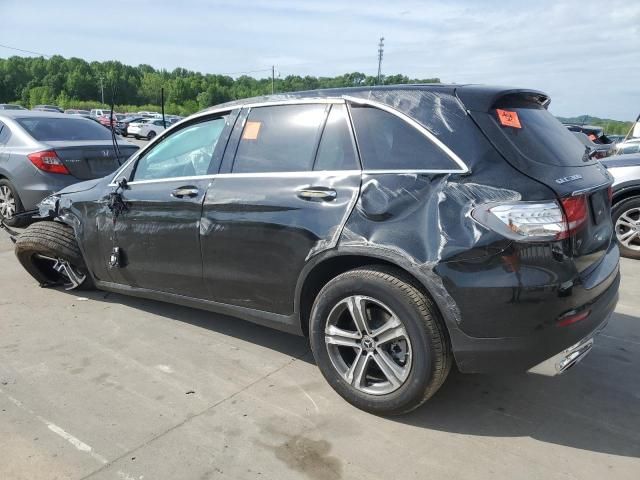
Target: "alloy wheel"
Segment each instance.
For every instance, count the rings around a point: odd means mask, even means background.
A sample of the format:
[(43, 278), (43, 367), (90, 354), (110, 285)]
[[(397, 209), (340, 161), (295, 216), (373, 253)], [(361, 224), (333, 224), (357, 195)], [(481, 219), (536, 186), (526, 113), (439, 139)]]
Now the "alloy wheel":
[(357, 390), (374, 395), (385, 395), (398, 390), (408, 378), (412, 364), (412, 351), (411, 342), (403, 323), (387, 305), (371, 297), (354, 295), (339, 301), (329, 314), (325, 329), (325, 342), (330, 359), (334, 367), (344, 380)]
[(16, 212), (16, 200), (10, 188), (3, 184), (0, 188), (0, 215), (6, 219), (11, 219)]
[(617, 219), (615, 227), (616, 236), (620, 244), (631, 250), (640, 251), (640, 208), (634, 207), (622, 213)]
[(66, 260), (59, 258), (55, 258), (40, 254), (35, 255), (39, 259), (50, 263), (54, 271), (58, 272), (63, 279), (65, 289), (70, 290), (74, 289), (81, 285), (86, 279), (86, 274), (81, 272)]

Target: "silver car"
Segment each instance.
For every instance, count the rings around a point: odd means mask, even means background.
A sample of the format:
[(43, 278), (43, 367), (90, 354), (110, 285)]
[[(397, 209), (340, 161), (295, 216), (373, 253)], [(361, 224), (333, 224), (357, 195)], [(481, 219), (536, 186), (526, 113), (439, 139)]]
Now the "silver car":
[(106, 176), (119, 167), (138, 147), (117, 137), (119, 156), (114, 148), (111, 131), (90, 119), (56, 113), (16, 110), (1, 110), (0, 115), (0, 213), (8, 225), (17, 226), (26, 220), (22, 218), (14, 218), (15, 214), (34, 209), (43, 198), (67, 186), (80, 181)]
[(600, 161), (614, 177), (614, 182), (612, 192), (613, 197), (612, 206), (612, 217), (615, 227), (616, 235), (622, 255), (631, 258), (640, 259), (640, 154), (614, 155)]

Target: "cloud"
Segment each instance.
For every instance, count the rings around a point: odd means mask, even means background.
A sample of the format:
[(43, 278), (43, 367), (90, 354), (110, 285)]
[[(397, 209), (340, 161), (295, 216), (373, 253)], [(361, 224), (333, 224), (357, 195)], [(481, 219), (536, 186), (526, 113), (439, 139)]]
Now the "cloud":
[[(399, 1), (393, 2), (325, 0), (216, 1), (194, 0), (161, 3), (154, 0), (95, 2), (72, 0), (64, 2), (3, 0), (0, 11), (3, 22), (2, 42), (22, 48), (96, 60), (115, 59), (131, 64), (145, 63), (164, 68), (182, 67), (205, 72), (236, 72), (266, 69), (274, 63), (281, 74), (335, 75), (355, 70), (374, 75), (377, 69), (377, 41), (382, 34), (385, 38), (384, 73), (402, 73), (415, 78), (441, 77), (442, 81), (505, 84), (537, 88), (552, 95), (552, 110), (559, 115), (591, 114), (622, 119), (634, 119), (640, 108), (640, 4), (619, 0), (603, 2), (573, 0), (525, 2), (505, 0), (498, 2), (451, 1), (447, 2)], [(0, 54), (7, 56), (12, 53), (3, 49)], [(24, 35), (26, 29), (38, 35)]]

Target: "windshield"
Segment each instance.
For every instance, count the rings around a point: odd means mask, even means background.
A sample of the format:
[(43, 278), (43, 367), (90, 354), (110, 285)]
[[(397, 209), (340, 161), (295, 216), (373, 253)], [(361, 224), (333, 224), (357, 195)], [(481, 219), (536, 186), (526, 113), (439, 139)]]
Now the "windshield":
[(583, 143), (547, 110), (541, 107), (535, 108), (510, 108), (501, 111), (515, 112), (519, 121), (519, 127), (500, 125), (497, 112), (493, 110), (492, 115), (495, 122), (499, 125), (502, 132), (521, 153), (530, 160), (556, 166), (581, 166), (590, 162), (589, 156), (590, 148)]
[(82, 118), (27, 117), (29, 118), (17, 118), (16, 121), (35, 139), (39, 141), (62, 141), (66, 140), (77, 141), (102, 140), (111, 140), (111, 132), (95, 122)]

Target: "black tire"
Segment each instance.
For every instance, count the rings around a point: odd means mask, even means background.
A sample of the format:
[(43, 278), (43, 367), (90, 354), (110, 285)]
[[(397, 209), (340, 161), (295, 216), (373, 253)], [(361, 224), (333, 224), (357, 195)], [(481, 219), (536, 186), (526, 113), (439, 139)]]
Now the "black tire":
[[(12, 198), (15, 203), (15, 213), (21, 213), (25, 211), (24, 207), (18, 194), (14, 186), (6, 179), (0, 179), (0, 195), (3, 190), (7, 192)], [(12, 216), (12, 217), (4, 219), (4, 223), (9, 226), (14, 227), (21, 227), (29, 223), (29, 219), (23, 218), (16, 218)], [(0, 215), (2, 214), (2, 210), (0, 210)]]
[(54, 270), (52, 262), (38, 258), (38, 254), (52, 258), (65, 260), (78, 272), (84, 275), (86, 279), (76, 288), (83, 289), (93, 289), (94, 285), (79, 248), (72, 228), (62, 223), (51, 221), (42, 221), (30, 225), (18, 238), (15, 245), (15, 253), (20, 263), (35, 280), (42, 286), (65, 284), (66, 280), (62, 275)]
[(138, 140), (141, 138), (139, 135), (134, 135), (134, 138)]
[[(640, 223), (633, 226), (619, 224), (620, 217), (626, 214), (628, 218), (636, 222), (640, 222), (640, 197), (633, 197), (624, 200), (619, 203), (614, 205), (612, 212), (612, 219), (616, 235), (616, 239), (622, 256), (634, 259), (640, 259)], [(636, 227), (637, 234), (631, 242), (631, 248), (623, 244), (620, 240), (619, 235), (623, 232), (627, 232)]]
[[(328, 383), (347, 401), (362, 410), (381, 415), (398, 415), (406, 413), (418, 407), (435, 394), (447, 377), (453, 361), (449, 342), (445, 327), (433, 302), (407, 279), (402, 271), (372, 266), (349, 271), (338, 276), (327, 283), (317, 296), (312, 309), (309, 329), (311, 346), (317, 364)], [(386, 304), (401, 322), (410, 341), (412, 360), (405, 381), (393, 392), (382, 394), (371, 394), (358, 389), (348, 382), (333, 364), (325, 338), (325, 329), (331, 311), (345, 299), (355, 295), (369, 297)]]
[(156, 135), (156, 132), (152, 130), (148, 133), (147, 138), (149, 141), (153, 139)]

